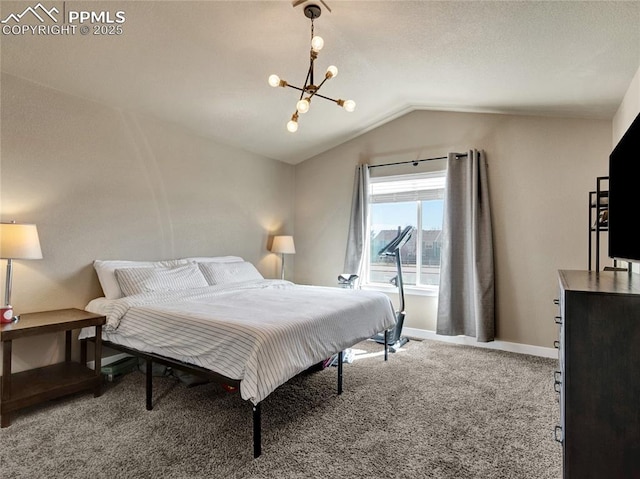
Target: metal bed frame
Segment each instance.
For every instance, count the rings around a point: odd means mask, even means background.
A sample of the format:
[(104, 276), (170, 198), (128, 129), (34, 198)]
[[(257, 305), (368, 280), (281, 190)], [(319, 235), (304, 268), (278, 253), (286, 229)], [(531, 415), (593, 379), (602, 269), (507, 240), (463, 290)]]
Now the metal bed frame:
[[(146, 409), (150, 411), (154, 408), (152, 399), (153, 391), (153, 362), (198, 375), (214, 382), (238, 388), (240, 384), (240, 380), (228, 378), (220, 374), (202, 367), (153, 353), (143, 352), (110, 342), (102, 339), (101, 343), (103, 347), (108, 347), (145, 360), (146, 366), (145, 374), (146, 380)], [(261, 403), (252, 405), (253, 427), (253, 458), (260, 457), (262, 451), (261, 442)], [(338, 355), (337, 388), (337, 395), (343, 394), (343, 351), (339, 351)], [(81, 340), (81, 364), (87, 364), (87, 341), (95, 342), (95, 337)], [(384, 361), (388, 360), (387, 330), (384, 330)]]

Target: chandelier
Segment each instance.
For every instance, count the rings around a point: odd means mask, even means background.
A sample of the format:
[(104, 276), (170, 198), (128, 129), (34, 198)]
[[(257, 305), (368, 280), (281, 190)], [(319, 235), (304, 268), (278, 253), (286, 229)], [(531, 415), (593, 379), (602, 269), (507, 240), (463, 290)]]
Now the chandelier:
[(310, 63), (304, 85), (302, 88), (290, 84), (275, 74), (270, 75), (268, 81), (272, 87), (289, 87), (301, 92), (298, 102), (296, 104), (296, 109), (287, 125), (287, 130), (292, 133), (297, 131), (299, 114), (305, 114), (310, 108), (311, 100), (316, 97), (331, 101), (343, 108), (348, 112), (354, 112), (356, 104), (353, 100), (334, 99), (320, 94), (318, 92), (326, 81), (337, 76), (338, 70), (336, 66), (332, 65), (328, 67), (321, 82), (316, 86), (314, 79), (314, 64), (319, 52), (324, 47), (324, 40), (319, 36), (314, 36), (314, 20), (321, 15), (321, 10), (319, 6), (311, 3), (304, 8), (304, 15), (311, 20), (311, 38)]

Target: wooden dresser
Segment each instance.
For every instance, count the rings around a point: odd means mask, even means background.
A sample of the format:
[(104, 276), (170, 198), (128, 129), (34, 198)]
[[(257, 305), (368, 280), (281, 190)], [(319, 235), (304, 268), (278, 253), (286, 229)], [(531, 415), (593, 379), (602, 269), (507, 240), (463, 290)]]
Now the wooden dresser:
[(563, 477), (575, 479), (597, 478), (640, 479), (640, 275), (621, 272), (561, 271), (559, 273), (560, 290), (559, 311), (556, 321), (559, 325), (559, 367), (555, 374), (556, 388), (560, 395), (561, 423), (556, 429), (556, 439), (563, 444)]

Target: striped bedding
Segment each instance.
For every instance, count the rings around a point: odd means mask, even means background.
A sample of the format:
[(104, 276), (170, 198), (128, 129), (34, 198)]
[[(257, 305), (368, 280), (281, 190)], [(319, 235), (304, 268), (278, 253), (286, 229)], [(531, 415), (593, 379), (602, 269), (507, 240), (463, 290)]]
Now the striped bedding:
[[(144, 352), (151, 352), (209, 369), (232, 379), (240, 380), (241, 397), (256, 405), (279, 386), (303, 370), (358, 342), (393, 326), (396, 320), (393, 307), (388, 297), (378, 292), (298, 285), (282, 280), (256, 280), (240, 283), (205, 287), (188, 290), (137, 294), (113, 300), (98, 298), (87, 305), (86, 310), (108, 316), (102, 339)], [(90, 336), (93, 332), (83, 330), (80, 338)]]

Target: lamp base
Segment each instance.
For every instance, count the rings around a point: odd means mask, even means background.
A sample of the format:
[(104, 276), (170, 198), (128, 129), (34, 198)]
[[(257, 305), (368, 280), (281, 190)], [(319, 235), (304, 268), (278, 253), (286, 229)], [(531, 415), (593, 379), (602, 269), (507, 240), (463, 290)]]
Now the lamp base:
[(281, 257), (281, 280), (284, 280), (285, 278), (285, 270), (284, 259), (284, 255), (282, 252)]
[(12, 323), (16, 317), (13, 313), (13, 309), (11, 306), (7, 304), (7, 305), (0, 308), (0, 323)]

